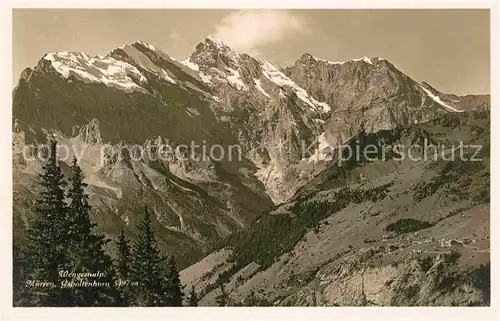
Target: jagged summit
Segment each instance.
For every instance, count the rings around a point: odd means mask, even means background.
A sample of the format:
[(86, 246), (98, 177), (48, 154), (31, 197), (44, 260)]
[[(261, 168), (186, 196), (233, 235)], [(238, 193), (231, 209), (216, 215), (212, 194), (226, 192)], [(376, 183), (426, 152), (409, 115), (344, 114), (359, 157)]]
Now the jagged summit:
[(236, 50), (221, 40), (217, 38), (216, 38), (212, 35), (208, 35), (199, 42), (196, 47), (196, 50), (202, 49), (203, 50), (208, 50), (222, 52), (220, 53), (235, 52), (236, 54)]
[(222, 41), (223, 40), (218, 39), (211, 35), (209, 35), (205, 37), (203, 41), (205, 43), (213, 44), (215, 46), (219, 48), (230, 47)]
[[(235, 50), (225, 43), (219, 39), (218, 39), (211, 35), (208, 35), (199, 42), (197, 46), (201, 46), (215, 49), (235, 51)], [(149, 42), (139, 39), (132, 42), (121, 45), (116, 49), (123, 49), (129, 46), (135, 46), (133, 47), (142, 46), (152, 51), (162, 51), (159, 47), (154, 45)], [(116, 50), (115, 48), (112, 52)]]
[(317, 58), (308, 52), (304, 52), (306, 53), (302, 54), (298, 60), (301, 61), (317, 61), (318, 58)]
[(190, 63), (209, 68), (213, 67), (217, 68), (221, 62), (225, 65), (235, 67), (238, 63), (240, 59), (240, 54), (234, 50), (234, 49), (223, 42), (221, 40), (217, 39), (211, 35), (207, 35), (196, 47), (196, 49), (186, 61), (190, 62)]
[(155, 46), (146, 42), (141, 40), (136, 40), (138, 41), (135, 41), (132, 45), (138, 44), (143, 46), (153, 51), (155, 51), (158, 49)]

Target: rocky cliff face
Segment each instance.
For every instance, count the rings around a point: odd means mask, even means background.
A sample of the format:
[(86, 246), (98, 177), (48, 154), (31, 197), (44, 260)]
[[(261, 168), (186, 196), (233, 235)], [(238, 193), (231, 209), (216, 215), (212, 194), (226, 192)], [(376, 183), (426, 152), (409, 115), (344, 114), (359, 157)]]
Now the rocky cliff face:
[[(43, 143), (52, 134), (68, 151), (68, 156), (78, 155), (88, 181), (97, 220), (104, 231), (112, 237), (122, 224), (133, 238), (137, 211), (145, 204), (149, 204), (157, 215), (156, 227), (161, 235), (165, 250), (187, 254), (184, 263), (192, 262), (219, 240), (245, 227), (273, 205), (290, 199), (296, 191), (329, 165), (320, 151), (345, 142), (361, 131), (373, 132), (432, 119), (442, 114), (489, 105), (488, 97), (445, 95), (425, 84), (418, 84), (383, 58), (366, 58), (334, 64), (305, 54), (292, 67), (282, 70), (267, 61), (239, 53), (213, 37), (208, 37), (199, 43), (192, 55), (184, 61), (178, 61), (158, 48), (140, 41), (117, 48), (104, 57), (72, 52), (48, 53), (35, 66), (24, 71), (13, 93), (15, 213), (19, 213), (19, 226), (25, 226), (33, 194), (33, 179), (40, 162), (27, 160), (21, 154), (24, 146)], [(174, 149), (194, 143), (210, 150), (217, 145), (223, 147), (225, 154), (204, 158), (205, 151), (200, 148), (192, 155), (177, 151), (165, 159), (157, 157), (162, 146)], [(227, 153), (231, 145), (236, 148), (237, 154)], [(141, 156), (140, 150), (154, 151)]]
[[(222, 249), (214, 252), (181, 272), (181, 278), (188, 288), (194, 286), (202, 299), (199, 305), (208, 306), (216, 305), (215, 299), (220, 293), (218, 283), (224, 283), (230, 305), (301, 306), (466, 306), (489, 305), (490, 218), (489, 203), (489, 120), (477, 115), (446, 115), (425, 124), (410, 125), (392, 133), (395, 144), (414, 144), (424, 134), (431, 141), (449, 146), (445, 159), (432, 157), (418, 161), (389, 159), (358, 163), (354, 166), (339, 166), (332, 164), (299, 191), (295, 197), (266, 213), (247, 231), (230, 238)], [(481, 145), (478, 161), (469, 162), (448, 157), (459, 140), (466, 144)], [(390, 137), (389, 133), (383, 131), (371, 135), (375, 137)], [(466, 148), (463, 154), (471, 156), (476, 150)]]
[(324, 101), (332, 107), (331, 119), (325, 126), (325, 137), (336, 144), (341, 144), (362, 129), (368, 132), (375, 132), (407, 124), (424, 122), (437, 117), (447, 111), (458, 112), (467, 109), (460, 104), (446, 100), (440, 101), (439, 97), (444, 95), (433, 89), (429, 91), (427, 85), (418, 83), (400, 71), (386, 59), (377, 57), (365, 57), (351, 61), (341, 62), (332, 62), (320, 59), (306, 53), (292, 66), (285, 69), (285, 73), (295, 82), (309, 92), (315, 98)]

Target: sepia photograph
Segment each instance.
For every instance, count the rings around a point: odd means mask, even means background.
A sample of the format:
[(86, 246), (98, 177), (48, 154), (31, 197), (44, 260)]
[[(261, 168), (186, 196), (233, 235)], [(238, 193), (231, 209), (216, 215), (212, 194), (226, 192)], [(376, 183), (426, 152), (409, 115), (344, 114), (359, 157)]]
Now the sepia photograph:
[(21, 8), (12, 8), (11, 116), (4, 115), (12, 151), (7, 160), (12, 166), (11, 217), (8, 222), (12, 264), (6, 273), (12, 274), (11, 307), (15, 310), (31, 307), (329, 307), (333, 310), (344, 307), (489, 307), (493, 305), (491, 285), (490, 193), (491, 75), (490, 9), (386, 8), (261, 9), (181, 8)]

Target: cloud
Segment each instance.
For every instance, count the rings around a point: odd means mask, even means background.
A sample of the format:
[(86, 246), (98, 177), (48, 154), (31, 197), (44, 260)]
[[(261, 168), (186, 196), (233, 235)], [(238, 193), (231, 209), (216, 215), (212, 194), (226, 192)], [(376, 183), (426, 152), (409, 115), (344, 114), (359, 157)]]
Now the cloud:
[(269, 44), (280, 42), (285, 40), (291, 36), (295, 36), (298, 34), (309, 32), (306, 21), (304, 18), (286, 11), (266, 10), (243, 10), (226, 15), (216, 26), (216, 31), (214, 37), (221, 40), (238, 51), (254, 54), (258, 54), (259, 48)]
[(179, 33), (175, 31), (171, 31), (168, 35), (168, 38), (171, 42), (173, 48), (177, 48), (180, 44), (180, 35)]
[(171, 31), (168, 36), (168, 37), (170, 40), (174, 40), (174, 41), (179, 39), (180, 38), (180, 34), (179, 33), (175, 31)]

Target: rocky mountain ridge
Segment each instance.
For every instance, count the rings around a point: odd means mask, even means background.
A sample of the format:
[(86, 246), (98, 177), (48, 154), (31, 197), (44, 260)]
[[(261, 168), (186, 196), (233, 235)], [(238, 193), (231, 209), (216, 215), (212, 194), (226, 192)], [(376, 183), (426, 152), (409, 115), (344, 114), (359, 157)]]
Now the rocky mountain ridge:
[[(290, 199), (298, 190), (326, 168), (329, 163), (320, 151), (344, 143), (361, 131), (369, 133), (414, 123), (424, 122), (444, 114), (489, 105), (489, 97), (464, 96), (464, 105), (452, 103), (457, 97), (440, 93), (427, 85), (417, 83), (382, 58), (364, 58), (342, 63), (333, 63), (305, 54), (291, 67), (282, 70), (267, 61), (237, 52), (210, 36), (199, 43), (191, 57), (179, 62), (155, 46), (140, 41), (117, 48), (104, 57), (70, 52), (48, 53), (34, 67), (25, 69), (13, 93), (15, 215), (20, 231), (26, 225), (33, 193), (32, 185), (38, 162), (25, 160), (20, 155), (22, 147), (45, 142), (49, 131), (74, 154), (83, 154), (82, 160), (100, 228), (112, 237), (122, 225), (133, 238), (136, 210), (144, 204), (152, 205), (157, 217), (156, 227), (161, 235), (163, 250), (186, 255), (183, 264), (188, 264), (210, 249), (212, 245), (234, 232), (247, 227), (260, 215), (276, 204)], [(201, 162), (183, 158), (161, 160), (144, 157), (135, 161), (129, 152), (135, 146), (148, 150), (152, 146), (177, 146), (194, 142), (209, 146), (240, 146), (242, 155), (235, 160), (225, 155), (220, 160), (208, 159)]]

